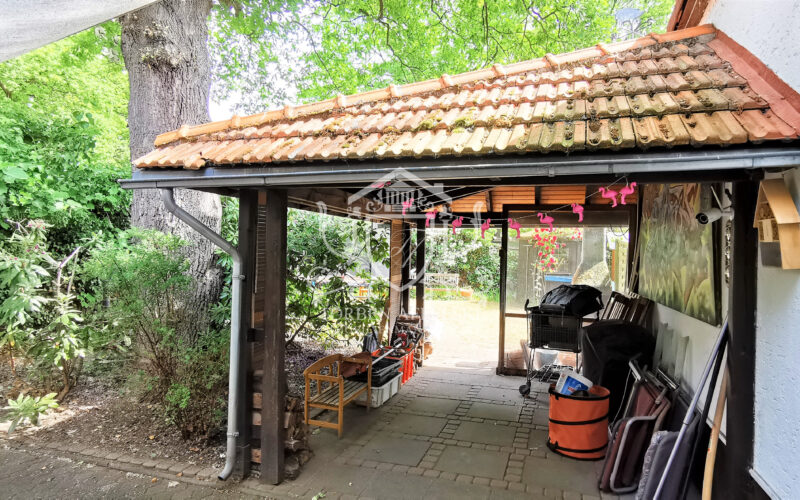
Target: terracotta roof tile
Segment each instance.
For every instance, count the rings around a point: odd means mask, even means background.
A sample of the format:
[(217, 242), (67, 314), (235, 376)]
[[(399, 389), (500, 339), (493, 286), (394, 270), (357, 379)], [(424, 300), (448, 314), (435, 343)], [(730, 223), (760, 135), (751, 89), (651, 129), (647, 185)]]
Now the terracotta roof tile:
[(797, 138), (800, 131), (800, 96), (771, 79), (769, 70), (711, 25), (699, 27), (589, 48), (570, 53), (453, 75), (336, 98), (197, 126), (185, 126), (157, 137), (155, 150), (133, 162), (140, 167), (173, 167), (198, 168), (210, 164), (229, 165), (328, 160), (455, 155), (477, 155), (607, 149), (721, 145)]

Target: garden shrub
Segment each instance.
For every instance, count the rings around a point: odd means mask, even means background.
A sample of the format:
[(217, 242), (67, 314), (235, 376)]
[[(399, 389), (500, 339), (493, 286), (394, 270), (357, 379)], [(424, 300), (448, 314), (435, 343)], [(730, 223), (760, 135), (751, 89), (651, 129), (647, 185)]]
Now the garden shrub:
[(176, 327), (186, 320), (182, 312), (193, 281), (189, 274), (189, 262), (180, 251), (186, 243), (176, 236), (134, 228), (101, 245), (84, 267), (88, 278), (94, 279), (109, 301), (102, 311), (110, 328), (120, 336), (130, 334), (133, 338), (132, 346), (139, 360), (144, 360), (146, 375), (137, 374), (130, 376), (133, 383), (139, 382), (138, 392), (141, 398), (161, 405), (167, 421), (175, 425), (185, 439), (195, 435), (209, 435), (218, 427), (224, 415), (228, 361), (228, 332), (224, 330), (199, 331), (187, 337), (176, 336)]
[(58, 400), (62, 399), (77, 382), (87, 353), (104, 350), (114, 341), (106, 335), (104, 326), (86, 321), (73, 290), (74, 279), (82, 247), (77, 247), (67, 256), (59, 261), (49, 252), (47, 234), (48, 225), (38, 219), (24, 223), (8, 222), (13, 228), (11, 236), (0, 249), (0, 324), (2, 328), (0, 344), (9, 353), (14, 375), (18, 376), (14, 363), (14, 356), (24, 355), (32, 361), (33, 375), (39, 378), (40, 385), (48, 389), (58, 387)]

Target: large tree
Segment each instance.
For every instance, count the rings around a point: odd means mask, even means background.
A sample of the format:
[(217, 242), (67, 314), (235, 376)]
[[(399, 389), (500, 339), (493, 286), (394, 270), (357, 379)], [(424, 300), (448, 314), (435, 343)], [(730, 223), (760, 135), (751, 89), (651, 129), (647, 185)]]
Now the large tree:
[[(130, 80), (130, 98), (128, 110), (131, 158), (135, 159), (153, 149), (154, 140), (159, 133), (175, 129), (184, 124), (197, 124), (209, 121), (208, 108), (211, 74), (207, 44), (208, 34), (207, 20), (212, 7), (212, 0), (164, 0), (126, 15), (120, 19), (122, 27), (122, 51)], [(184, 307), (187, 330), (180, 333), (186, 338), (192, 339), (207, 326), (207, 310), (218, 298), (221, 282), (213, 244), (166, 211), (156, 190), (138, 190), (134, 193), (131, 210), (131, 225), (174, 233), (189, 242), (187, 250), (191, 263), (191, 274), (197, 281)], [(220, 231), (222, 211), (219, 195), (192, 190), (177, 190), (176, 195), (178, 203), (213, 230)]]

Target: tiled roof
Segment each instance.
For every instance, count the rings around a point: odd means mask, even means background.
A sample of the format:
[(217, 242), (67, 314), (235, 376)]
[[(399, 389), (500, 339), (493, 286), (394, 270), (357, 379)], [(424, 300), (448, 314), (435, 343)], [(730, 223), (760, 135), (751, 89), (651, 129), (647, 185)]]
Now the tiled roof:
[(196, 126), (188, 126), (157, 136), (155, 150), (133, 162), (137, 167), (180, 167), (195, 169), (211, 165), (248, 165), (287, 162), (426, 157), (637, 148), (720, 145), (796, 139), (800, 133), (800, 107), (782, 94), (794, 92), (787, 87), (777, 90), (754, 69), (747, 58), (737, 57), (741, 48), (708, 25), (607, 45), (600, 45), (579, 51), (461, 74), (348, 96)]

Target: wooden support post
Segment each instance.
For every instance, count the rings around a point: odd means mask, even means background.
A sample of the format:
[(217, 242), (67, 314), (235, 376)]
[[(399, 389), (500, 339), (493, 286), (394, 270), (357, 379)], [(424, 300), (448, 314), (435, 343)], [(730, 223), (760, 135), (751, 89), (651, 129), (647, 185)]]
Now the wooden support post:
[[(387, 340), (390, 339), (395, 320), (400, 312), (402, 296), (401, 294), (402, 280), (402, 229), (403, 223), (399, 220), (392, 220), (390, 228), (390, 267), (389, 312), (388, 331)], [(378, 340), (383, 341), (383, 332), (379, 332), (381, 338)]]
[(279, 484), (284, 478), (284, 453), (285, 439), (284, 424), (286, 377), (284, 365), (285, 339), (285, 314), (287, 239), (287, 194), (285, 190), (272, 189), (266, 191), (265, 220), (265, 246), (263, 253), (266, 265), (262, 267), (264, 274), (264, 356), (263, 360), (261, 426), (261, 476), (263, 481), (272, 484)]
[(756, 327), (758, 235), (753, 225), (759, 183), (751, 181), (733, 183), (733, 208), (729, 305), (728, 313), (730, 337), (727, 361), (730, 382), (727, 392), (727, 418), (724, 474), (716, 476), (715, 492), (727, 492), (730, 497), (752, 498), (756, 489), (748, 470), (752, 467), (754, 437), (754, 405), (755, 389), (754, 382), (756, 347)]
[(411, 257), (411, 228), (409, 223), (404, 222), (402, 228), (402, 275), (401, 279), (402, 285), (402, 302), (401, 309), (404, 314), (411, 314), (410, 301), (410, 279)]
[(248, 346), (248, 333), (252, 326), (252, 303), (251, 298), (254, 290), (255, 270), (256, 236), (258, 201), (258, 192), (251, 190), (241, 190), (240, 195), (239, 214), (238, 247), (242, 260), (242, 274), (244, 278), (241, 305), (241, 327), (239, 336), (242, 348), (238, 366), (240, 380), (244, 381), (238, 400), (241, 406), (237, 426), (238, 430), (236, 464), (234, 471), (234, 476), (240, 478), (248, 477), (251, 466), (251, 446), (252, 434), (253, 388), (250, 364), (250, 354)]
[(424, 224), (418, 223), (416, 231), (417, 240), (416, 243), (416, 293), (416, 314), (420, 316), (420, 326), (424, 326), (424, 310), (425, 288), (425, 258), (426, 230)]
[(498, 363), (496, 371), (497, 374), (502, 374), (505, 368), (504, 364), (505, 360), (505, 324), (507, 284), (508, 246), (508, 213), (504, 211), (501, 228), (500, 270), (500, 289), (499, 304), (499, 331), (498, 338), (499, 342), (498, 353)]

